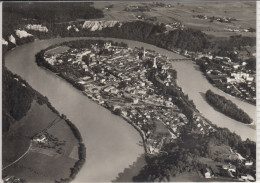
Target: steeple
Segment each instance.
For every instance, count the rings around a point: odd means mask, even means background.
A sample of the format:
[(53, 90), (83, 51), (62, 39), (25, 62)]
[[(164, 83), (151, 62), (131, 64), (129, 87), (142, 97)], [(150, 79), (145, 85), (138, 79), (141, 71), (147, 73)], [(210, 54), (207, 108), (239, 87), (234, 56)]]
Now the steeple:
[(147, 52), (145, 51), (145, 47), (143, 53), (143, 58), (145, 58)]
[(154, 59), (153, 67), (156, 68), (157, 68), (156, 60), (157, 58), (156, 56)]

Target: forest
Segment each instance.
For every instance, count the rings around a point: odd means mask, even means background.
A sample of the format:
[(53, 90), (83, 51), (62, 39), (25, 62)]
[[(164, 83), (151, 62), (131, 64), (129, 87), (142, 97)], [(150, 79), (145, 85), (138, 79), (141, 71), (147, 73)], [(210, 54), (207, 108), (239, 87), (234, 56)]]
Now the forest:
[(26, 22), (27, 23), (50, 25), (50, 26), (54, 24), (64, 22), (75, 21), (78, 19), (89, 19), (100, 18), (104, 17), (103, 12), (93, 7), (93, 2), (80, 2), (76, 3), (70, 2), (51, 2), (51, 6), (49, 2), (33, 2), (23, 3), (15, 2), (9, 3), (5, 2), (3, 5), (3, 35), (4, 37), (9, 33), (13, 31), (18, 27)]
[(80, 36), (95, 36), (112, 37), (140, 41), (160, 47), (168, 49), (179, 48), (184, 50), (193, 51), (201, 51), (204, 49), (209, 47), (210, 45), (209, 39), (207, 35), (198, 30), (188, 28), (182, 30), (178, 29), (171, 31), (166, 31), (165, 24), (155, 24), (142, 21), (135, 21), (131, 22), (124, 22), (121, 26), (117, 25), (113, 27), (109, 28), (102, 29), (101, 31), (97, 31), (93, 32), (87, 30), (83, 30), (78, 33), (75, 33), (75, 35), (80, 34)]
[(228, 100), (224, 97), (216, 94), (210, 90), (209, 89), (206, 93), (206, 98), (207, 102), (211, 105), (216, 109), (226, 115), (238, 121), (248, 124), (252, 123), (252, 119), (249, 117), (247, 113), (246, 113), (241, 109), (237, 107), (237, 105), (232, 102), (233, 101)]
[(12, 124), (19, 120), (26, 115), (27, 111), (30, 109), (32, 101), (33, 101), (34, 95), (33, 93), (28, 91), (32, 89), (23, 87), (20, 83), (18, 85), (18, 82), (21, 78), (15, 75), (12, 75), (12, 73), (8, 71), (4, 66), (3, 68), (2, 87), (2, 111), (3, 117), (2, 130), (3, 132), (7, 132)]
[(240, 51), (244, 49), (244, 47), (248, 46), (253, 47), (251, 46), (256, 46), (256, 38), (254, 37), (250, 37), (239, 35), (235, 36), (230, 36), (229, 39), (228, 39), (217, 41), (214, 44), (215, 48), (213, 50), (213, 55), (224, 56), (226, 56), (230, 58), (235, 62), (241, 61), (237, 58), (237, 54), (234, 53), (234, 50), (238, 50)]

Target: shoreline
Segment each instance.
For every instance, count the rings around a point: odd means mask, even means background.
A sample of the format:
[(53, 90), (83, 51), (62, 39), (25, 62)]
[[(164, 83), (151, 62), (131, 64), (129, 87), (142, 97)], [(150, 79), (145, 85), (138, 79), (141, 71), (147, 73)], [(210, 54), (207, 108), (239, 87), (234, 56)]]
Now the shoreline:
[[(24, 84), (28, 88), (28, 92), (30, 92), (34, 95), (36, 102), (40, 105), (46, 105), (49, 110), (53, 112), (56, 116), (64, 120), (65, 123), (68, 127), (76, 140), (77, 150), (79, 157), (78, 159), (72, 167), (67, 167), (69, 168), (71, 172), (70, 173), (68, 177), (64, 177), (59, 180), (60, 181), (72, 181), (80, 170), (80, 166), (81, 166), (85, 163), (86, 155), (86, 151), (84, 154), (84, 149), (86, 149), (85, 145), (82, 141), (81, 135), (77, 127), (63, 114), (62, 114), (53, 107), (48, 98), (44, 96), (29, 85), (30, 84), (19, 75), (14, 73), (7, 68), (5, 69), (20, 80), (19, 81), (19, 82)], [(7, 168), (11, 166), (17, 162), (21, 159), (30, 151), (32, 144), (32, 138), (34, 137), (30, 137), (30, 145), (25, 153), (16, 160), (4, 167), (2, 167), (2, 171)], [(38, 132), (35, 136), (41, 133), (43, 131)], [(73, 169), (75, 172), (72, 171)]]
[[(122, 118), (134, 127), (136, 127), (130, 122), (126, 120), (128, 119), (123, 118), (120, 114), (121, 119)], [(45, 69), (49, 71), (46, 72), (51, 73), (50, 71), (52, 70), (45, 68), (47, 67), (42, 67), (40, 68), (44, 68), (45, 71)], [(140, 134), (143, 140), (144, 143), (144, 139), (142, 135), (138, 129), (137, 127), (136, 129)], [(57, 76), (58, 76), (58, 74), (53, 72), (52, 72), (51, 76), (53, 74)], [(94, 100), (90, 100), (93, 101), (96, 103), (97, 103), (97, 101), (95, 102)], [(60, 78), (61, 78), (61, 76), (57, 77)], [(62, 79), (64, 79), (63, 77)], [(70, 85), (72, 85), (71, 83)], [(74, 88), (76, 88), (75, 86)]]
[(73, 87), (78, 90), (85, 96), (93, 102), (99, 105), (108, 110), (112, 114), (116, 116), (118, 116), (122, 118), (129, 124), (137, 130), (141, 137), (143, 141), (143, 145), (145, 153), (147, 153), (147, 147), (145, 142), (146, 138), (142, 131), (138, 126), (133, 123), (128, 119), (124, 117), (121, 115), (117, 115), (112, 112), (109, 108), (104, 105), (101, 104), (94, 100), (85, 93), (85, 91), (83, 91), (76, 87), (70, 82), (61, 76), (57, 73), (56, 73), (49, 69), (43, 66), (38, 66), (44, 69), (46, 71), (54, 75), (55, 75), (55, 77), (61, 78), (63, 80), (67, 82)]
[[(224, 91), (219, 88), (211, 83), (208, 78), (206, 74), (199, 69), (199, 65), (196, 62), (196, 61), (191, 58), (181, 54), (177, 53), (170, 49), (162, 48), (164, 47), (159, 47), (155, 45), (148, 43), (140, 41), (128, 39), (126, 38), (109, 37), (101, 36), (96, 36), (86, 37), (78, 36), (80, 37), (75, 36), (69, 37), (64, 37), (63, 37), (53, 36), (42, 39), (38, 39), (38, 38), (30, 42), (25, 43), (20, 45), (17, 45), (9, 50), (5, 52), (3, 52), (3, 55), (8, 52), (13, 50), (17, 47), (19, 47), (25, 44), (32, 43), (36, 41), (40, 41), (56, 39), (63, 38), (70, 38), (74, 40), (75, 39), (94, 39), (106, 39), (104, 40), (111, 39), (115, 39), (131, 41), (135, 41), (140, 42), (145, 44), (150, 45), (157, 47), (161, 49), (165, 49), (165, 50), (173, 53), (174, 54), (178, 55), (180, 58), (177, 59), (188, 59), (194, 63), (194, 65), (198, 66), (198, 68), (200, 71), (205, 77), (211, 85), (224, 93), (229, 95), (230, 97), (234, 97), (234, 98), (246, 103), (250, 104), (254, 106), (256, 106), (256, 104), (248, 101), (240, 97), (238, 97), (231, 95), (231, 94)], [(65, 42), (67, 42), (66, 40)], [(54, 46), (53, 44), (52, 46)], [(171, 63), (173, 63), (172, 61)]]
[(256, 106), (256, 103), (251, 102), (244, 99), (243, 98), (232, 95), (230, 93), (226, 92), (215, 85), (215, 83), (211, 83), (209, 78), (206, 74), (206, 73), (200, 70), (200, 66), (197, 64), (195, 60), (192, 60), (192, 61), (196, 67), (197, 65), (199, 70), (202, 74), (207, 80), (211, 85), (219, 90), (223, 93), (226, 94), (235, 99), (237, 99), (243, 102), (250, 104), (254, 106)]
[[(85, 91), (82, 91), (83, 95), (84, 95), (92, 101), (101, 106), (104, 108), (105, 108), (111, 112), (111, 114), (116, 115), (114, 116), (118, 116), (122, 118), (128, 123), (136, 129), (139, 133), (143, 141), (143, 144), (145, 153), (147, 153), (147, 149), (146, 144), (145, 142), (146, 138), (142, 131), (138, 126), (131, 122), (132, 121), (128, 119), (121, 115), (118, 115), (114, 114), (112, 110), (105, 105), (104, 104), (100, 104), (100, 103), (94, 100), (85, 93)], [(77, 89), (76, 86), (75, 88)]]
[[(99, 40), (110, 41), (114, 38), (102, 37), (69, 37), (68, 40), (62, 41), (58, 43), (54, 44), (56, 45), (64, 43), (62, 42), (67, 42), (77, 40)], [(127, 42), (129, 40), (126, 40), (126, 43), (129, 45), (127, 46), (132, 48), (134, 45), (132, 44), (136, 41), (132, 42), (131, 43), (132, 40), (129, 41), (131, 42)], [(153, 50), (155, 49), (151, 48), (152, 47), (155, 45), (150, 45), (146, 43), (140, 42), (142, 43), (146, 46), (147, 44), (148, 49)], [(166, 54), (167, 53), (162, 53), (165, 51), (163, 50), (167, 51), (168, 53), (168, 50), (166, 50), (158, 47), (159, 49), (159, 54), (160, 53), (162, 54)], [(51, 70), (54, 73), (60, 77), (68, 81), (66, 78), (64, 78), (60, 75), (54, 72), (50, 69), (45, 67), (45, 69)], [(115, 39), (115, 41), (120, 42), (120, 41), (123, 42), (123, 39)], [(170, 52), (174, 54), (169, 57), (173, 57), (175, 54), (177, 54), (171, 51)], [(218, 88), (213, 86), (213, 87), (222, 92), (224, 92)], [(251, 127), (247, 125), (249, 124), (244, 124), (247, 126), (252, 129), (254, 129), (254, 127)], [(74, 83), (70, 81), (68, 82), (72, 85), (74, 85)], [(195, 111), (198, 112), (197, 106), (196, 108), (195, 106)], [(199, 71), (204, 77), (205, 77), (201, 71)], [(79, 90), (82, 92), (84, 90), (80, 89)], [(252, 104), (248, 103), (247, 104), (254, 106)], [(77, 87), (74, 86), (74, 88), (78, 89)], [(54, 45), (50, 45), (49, 47), (53, 46)], [(190, 62), (193, 64), (194, 64), (194, 62)], [(178, 82), (178, 77), (176, 81)], [(131, 122), (129, 123), (133, 126)], [(231, 128), (230, 131), (233, 131)], [(196, 64), (193, 66), (197, 66)], [(143, 138), (142, 134), (141, 137)], [(46, 49), (45, 47), (44, 51)], [(162, 51), (160, 49), (163, 49)], [(210, 84), (211, 86), (213, 85), (211, 84)], [(110, 112), (112, 111), (110, 110), (109, 110)], [(95, 100), (90, 100), (93, 101)], [(139, 130), (138, 132), (140, 133)], [(157, 47), (156, 45), (155, 47)], [(182, 56), (181, 54), (180, 56)], [(228, 93), (227, 95), (229, 95)], [(240, 99), (239, 101), (241, 101)], [(214, 122), (213, 124), (215, 124)]]

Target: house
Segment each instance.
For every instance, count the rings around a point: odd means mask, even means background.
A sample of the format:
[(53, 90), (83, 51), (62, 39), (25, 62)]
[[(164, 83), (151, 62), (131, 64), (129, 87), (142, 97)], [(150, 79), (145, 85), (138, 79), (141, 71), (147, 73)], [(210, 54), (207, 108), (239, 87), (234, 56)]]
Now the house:
[(237, 64), (233, 65), (234, 70), (235, 69), (237, 69), (241, 66), (238, 64)]
[(109, 86), (103, 90), (106, 92), (111, 92), (109, 91), (115, 88), (113, 86)]
[(100, 80), (101, 83), (105, 83), (106, 80), (104, 78)]
[(255, 178), (252, 176), (248, 174), (246, 175), (241, 175), (241, 179), (245, 181), (255, 181)]
[(247, 179), (250, 181), (255, 181), (255, 178), (252, 176), (248, 174), (247, 175)]
[(169, 101), (165, 101), (166, 108), (167, 107), (172, 107), (173, 105), (173, 103)]
[(39, 136), (34, 139), (33, 140), (37, 142), (43, 143), (46, 142), (47, 139), (45, 135), (41, 135)]
[(133, 103), (136, 104), (138, 103), (138, 98), (134, 98), (136, 99), (133, 99)]
[(211, 178), (213, 175), (212, 171), (208, 168), (206, 168), (202, 170), (203, 174), (205, 178)]
[(90, 76), (86, 76), (82, 78), (82, 80), (86, 81), (92, 78)]
[(236, 172), (236, 166), (230, 164), (228, 165), (223, 165), (222, 168), (231, 172)]
[(122, 116), (126, 117), (127, 115), (127, 111), (121, 111)]
[(87, 83), (86, 81), (79, 81), (78, 83), (83, 85)]
[(7, 176), (3, 178), (3, 181), (6, 182), (10, 181), (16, 178), (13, 176)]
[(112, 95), (113, 94), (117, 94), (118, 93), (118, 89), (114, 88), (112, 89), (111, 90)]
[(253, 161), (246, 161), (245, 164), (247, 166), (252, 166), (253, 165)]

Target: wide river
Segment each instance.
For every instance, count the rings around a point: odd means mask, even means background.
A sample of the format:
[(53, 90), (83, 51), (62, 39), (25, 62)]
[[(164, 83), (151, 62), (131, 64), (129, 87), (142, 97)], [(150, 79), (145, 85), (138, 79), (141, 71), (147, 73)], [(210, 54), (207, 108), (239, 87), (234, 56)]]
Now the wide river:
[[(87, 148), (87, 157), (86, 162), (79, 173), (74, 180), (74, 182), (93, 182), (97, 181), (101, 182), (114, 180), (118, 174), (134, 162), (140, 155), (144, 153), (144, 148), (138, 144), (142, 140), (139, 134), (134, 128), (121, 118), (112, 114), (111, 112), (95, 103), (90, 100), (79, 91), (74, 88), (68, 83), (51, 72), (37, 66), (35, 59), (35, 54), (51, 45), (67, 41), (78, 39), (91, 39), (89, 38), (56, 38), (58, 39), (40, 40), (24, 45), (17, 47), (13, 50), (8, 52), (5, 57), (5, 62), (8, 69), (19, 75), (29, 83), (35, 90), (39, 91), (42, 95), (47, 96), (52, 105), (61, 113), (66, 115), (78, 128), (81, 133), (84, 142)], [(210, 89), (216, 93), (220, 94), (231, 100), (250, 115), (256, 121), (256, 107), (226, 94), (209, 84), (200, 71), (196, 69), (194, 63), (187, 61), (181, 62), (173, 62), (172, 65), (177, 71), (178, 82), (190, 99), (192, 99), (200, 112), (215, 124), (221, 127), (225, 127), (237, 133), (244, 139), (249, 138), (256, 141), (256, 130), (250, 126), (236, 121), (216, 111), (207, 103), (203, 97), (206, 90)], [(147, 44), (140, 42), (111, 38), (98, 38), (100, 39), (111, 40), (127, 43), (129, 47), (143, 47), (154, 50), (159, 53), (166, 55), (170, 58), (184, 58), (172, 52)]]

